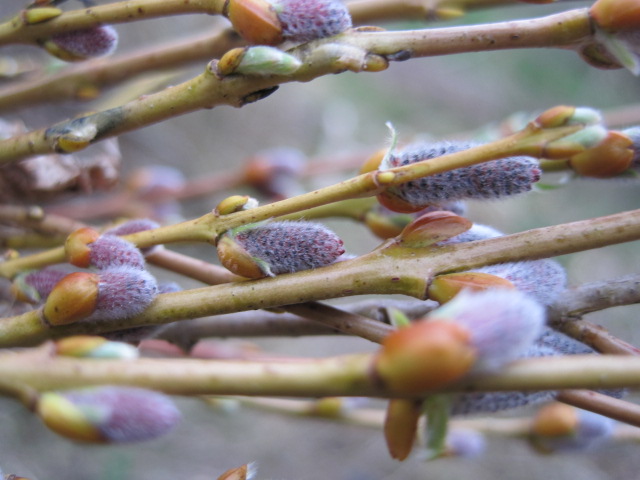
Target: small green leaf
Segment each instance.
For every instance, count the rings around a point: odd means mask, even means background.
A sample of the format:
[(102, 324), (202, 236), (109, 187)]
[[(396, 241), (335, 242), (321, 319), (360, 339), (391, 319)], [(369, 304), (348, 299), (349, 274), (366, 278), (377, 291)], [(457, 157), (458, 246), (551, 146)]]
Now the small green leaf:
[(386, 308), (387, 317), (392, 325), (397, 328), (408, 327), (411, 323), (410, 319), (406, 315), (405, 313), (398, 309), (394, 308)]
[(451, 396), (442, 394), (440, 395), (430, 395), (424, 402), (423, 407), (427, 420), (426, 432), (428, 461), (439, 458), (445, 453), (446, 447), (446, 440), (451, 400)]

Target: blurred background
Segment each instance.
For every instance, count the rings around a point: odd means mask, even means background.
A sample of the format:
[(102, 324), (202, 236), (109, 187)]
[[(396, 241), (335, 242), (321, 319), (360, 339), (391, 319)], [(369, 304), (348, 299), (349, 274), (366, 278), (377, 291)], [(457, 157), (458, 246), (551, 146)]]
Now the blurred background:
[[(500, 122), (516, 112), (534, 113), (559, 104), (591, 106), (609, 112), (637, 103), (640, 97), (640, 81), (625, 70), (596, 70), (571, 52), (551, 49), (479, 53), (419, 59), (392, 64), (387, 71), (376, 73), (348, 73), (320, 78), (305, 84), (285, 84), (270, 97), (239, 109), (223, 107), (195, 112), (119, 137), (122, 160), (121, 178), (142, 165), (176, 166), (188, 179), (236, 168), (256, 152), (273, 147), (295, 147), (311, 158), (335, 158), (354, 152), (372, 152), (384, 146), (389, 134), (384, 122), (392, 122), (403, 140), (419, 136), (450, 137)], [(72, 443), (49, 432), (21, 404), (0, 398), (0, 469), (36, 480), (214, 479), (227, 469), (255, 460), (259, 479), (292, 480), (475, 479), (635, 479), (640, 468), (637, 443), (613, 443), (591, 453), (541, 456), (523, 442), (490, 437), (486, 454), (473, 460), (447, 459), (426, 463), (417, 454), (401, 464), (389, 459), (380, 430), (258, 411), (236, 405), (213, 409), (197, 399), (177, 399), (185, 418), (175, 433), (152, 442), (126, 446), (86, 446)], [(469, 216), (475, 222), (489, 224), (508, 233), (635, 209), (640, 205), (639, 183), (589, 180), (573, 180), (559, 187), (500, 202), (469, 203)], [(124, 90), (106, 90), (101, 98), (89, 103), (70, 102), (26, 108), (5, 114), (5, 120), (23, 119), (31, 130), (89, 111), (121, 103), (145, 85), (174, 84), (199, 74), (207, 64), (205, 60), (168, 77), (146, 76), (144, 85), (139, 80), (125, 84)], [(637, 242), (558, 258), (567, 269), (571, 285), (623, 276), (640, 270)], [(116, 26), (121, 38), (117, 53), (202, 33), (226, 20), (202, 15), (189, 15)], [(314, 356), (372, 350), (376, 347), (361, 339), (326, 337), (254, 340), (267, 351)], [(428, 24), (435, 27), (536, 17), (591, 4), (578, 1), (544, 5), (515, 5), (475, 11), (455, 22)], [(640, 344), (639, 307), (620, 307), (588, 316), (588, 320), (605, 325), (615, 334), (636, 345)], [(342, 219), (326, 222), (344, 238), (348, 252), (360, 255), (380, 243), (362, 226)], [(229, 194), (250, 192), (242, 188), (185, 202), (180, 213), (185, 219), (203, 215)], [(0, 48), (0, 57), (20, 56), (48, 63), (53, 72), (61, 66), (33, 47), (15, 46)], [(304, 187), (311, 189), (339, 181), (355, 172), (351, 170), (312, 178)], [(215, 251), (209, 246), (179, 246), (179, 250), (216, 262)], [(26, 5), (24, 0), (4, 0), (0, 4), (0, 19), (10, 16)], [(389, 29), (424, 28), (427, 23), (409, 22), (384, 25)], [(543, 178), (545, 184), (561, 185), (562, 178), (551, 176)], [(200, 286), (180, 279), (183, 288)], [(69, 7), (80, 8), (80, 4), (70, 0)]]

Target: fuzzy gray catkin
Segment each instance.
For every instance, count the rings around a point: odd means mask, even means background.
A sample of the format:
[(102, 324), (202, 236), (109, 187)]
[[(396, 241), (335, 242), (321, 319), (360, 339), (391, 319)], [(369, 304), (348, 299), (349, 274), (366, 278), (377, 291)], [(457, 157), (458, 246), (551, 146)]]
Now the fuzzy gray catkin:
[(101, 236), (94, 242), (89, 244), (90, 256), (90, 265), (100, 270), (104, 270), (115, 267), (126, 266), (143, 270), (145, 267), (145, 261), (142, 252), (132, 243), (112, 234), (106, 234)]
[(269, 0), (275, 10), (282, 27), (283, 38), (298, 42), (303, 42), (336, 35), (352, 27), (351, 17), (347, 8), (340, 0), (319, 0), (315, 1), (303, 0)]
[(110, 54), (116, 49), (118, 42), (118, 35), (115, 29), (108, 25), (98, 25), (86, 29), (69, 31), (55, 34), (51, 37), (50, 41), (62, 50), (80, 59), (84, 59), (103, 56)]
[[(555, 397), (556, 391), (542, 391), (528, 392), (508, 391), (506, 392), (486, 392), (463, 394), (457, 395), (454, 399), (451, 406), (451, 415), (458, 415), (484, 413), (491, 413), (549, 401)], [(536, 342), (521, 358), (532, 358), (546, 356), (557, 355), (556, 351), (549, 347)]]
[[(456, 396), (452, 404), (451, 413), (455, 415), (496, 412), (552, 400), (556, 396), (556, 391), (538, 391), (536, 392), (495, 392), (463, 394)], [(545, 327), (542, 333), (535, 343), (521, 358), (532, 358), (550, 356), (582, 354), (597, 354), (592, 348), (549, 327)], [(599, 390), (599, 392), (615, 398), (620, 398), (625, 394), (625, 389), (609, 389), (607, 390)]]
[(107, 269), (100, 273), (100, 277), (98, 285), (98, 298), (95, 311), (87, 320), (91, 321), (112, 320), (130, 318), (143, 312), (158, 294), (158, 287), (155, 277), (145, 270), (130, 266), (115, 266)]
[[(491, 274), (509, 280), (519, 290), (530, 295), (543, 305), (551, 305), (566, 287), (567, 277), (564, 269), (557, 261), (550, 259), (536, 260), (504, 263), (485, 266), (469, 271)], [(505, 234), (489, 226), (478, 224), (474, 224), (471, 229), (440, 243), (447, 244), (467, 242), (499, 237)]]
[[(388, 189), (388, 191), (411, 205), (418, 206), (464, 199), (497, 199), (530, 191), (533, 184), (540, 179), (541, 171), (535, 159), (523, 156), (514, 156), (453, 170), (417, 179)], [(445, 155), (469, 149), (478, 145), (470, 142), (442, 142), (412, 144), (396, 152), (392, 152), (383, 168), (390, 168), (407, 165), (436, 158)]]
[(326, 266), (332, 263), (344, 253), (343, 242), (335, 233), (318, 223), (299, 221), (293, 222), (274, 222), (245, 229), (232, 234), (233, 240), (253, 257), (261, 262), (268, 270), (271, 275), (289, 273)]
[[(80, 415), (87, 428), (95, 430), (93, 441), (112, 443), (122, 443), (135, 442), (153, 439), (169, 432), (180, 422), (181, 415), (171, 398), (162, 393), (135, 387), (100, 386), (47, 393), (45, 401), (54, 408), (40, 409), (40, 413), (47, 425), (52, 426), (48, 420), (53, 419), (58, 414), (64, 414), (68, 407), (56, 408), (55, 403), (58, 397), (69, 402), (76, 411), (75, 417)], [(74, 435), (73, 430), (60, 432), (57, 428), (53, 430), (76, 439), (83, 439)]]
[(566, 274), (564, 268), (556, 261), (549, 259), (541, 259), (537, 260), (505, 263), (486, 266), (470, 271), (491, 274), (503, 278), (512, 282), (517, 289), (532, 296), (543, 305), (550, 305), (555, 301), (566, 286)]

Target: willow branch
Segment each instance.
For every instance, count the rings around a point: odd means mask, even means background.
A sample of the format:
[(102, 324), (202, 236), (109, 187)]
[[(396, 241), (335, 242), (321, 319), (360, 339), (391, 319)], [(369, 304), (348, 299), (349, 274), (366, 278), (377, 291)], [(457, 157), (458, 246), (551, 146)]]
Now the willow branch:
[[(88, 88), (92, 90), (92, 96), (99, 90), (123, 81), (141, 73), (185, 66), (198, 61), (205, 62), (213, 58), (218, 58), (229, 49), (246, 44), (232, 29), (218, 30), (184, 40), (151, 47), (128, 54), (93, 60), (70, 66), (54, 75), (43, 75), (32, 80), (24, 79), (0, 89), (0, 110), (15, 108), (42, 102), (58, 102), (69, 99), (82, 99)], [(398, 0), (394, 2), (375, 0), (361, 0), (348, 5), (355, 26), (400, 18), (413, 18), (424, 19), (437, 17), (436, 9), (448, 8), (449, 0), (440, 1), (438, 6), (432, 1), (419, 2)], [(454, 8), (468, 10), (474, 8), (514, 2), (511, 0), (455, 0)]]
[(180, 320), (247, 310), (269, 308), (339, 297), (367, 294), (401, 294), (423, 299), (433, 275), (459, 270), (466, 270), (484, 265), (511, 261), (536, 259), (576, 252), (640, 239), (640, 209), (608, 216), (536, 229), (493, 239), (428, 248), (411, 249), (397, 246), (392, 241), (367, 255), (321, 268), (269, 278), (239, 282), (159, 295), (145, 312), (133, 318), (106, 323), (80, 322), (71, 325), (49, 328), (43, 324), (37, 311), (5, 319), (0, 324), (0, 346), (13, 346), (39, 343), (47, 338), (84, 333), (97, 333), (144, 325), (158, 325)]
[(601, 281), (583, 284), (567, 290), (561, 304), (555, 306), (556, 315), (568, 317), (578, 317), (588, 313), (613, 307), (640, 303), (640, 274), (633, 274), (617, 279), (609, 279), (605, 281)]
[(35, 44), (39, 39), (48, 38), (53, 34), (75, 30), (86, 29), (101, 24), (117, 24), (139, 20), (186, 14), (195, 14), (222, 15), (224, 10), (225, 0), (191, 0), (187, 2), (176, 0), (130, 0), (64, 12), (57, 17), (41, 23), (29, 24), (25, 18), (24, 11), (20, 12), (10, 20), (0, 24), (0, 46), (16, 43)]
[[(374, 196), (391, 186), (397, 185), (426, 176), (513, 155), (545, 156), (548, 144), (580, 130), (582, 126), (572, 126), (543, 129), (533, 121), (523, 130), (503, 139), (433, 159), (428, 162), (422, 162), (394, 168), (381, 172), (377, 171), (366, 173), (331, 186), (259, 207), (218, 217), (215, 212), (189, 221), (129, 235), (125, 238), (140, 247), (147, 247), (160, 244), (189, 241), (215, 243), (219, 234), (236, 227), (306, 210), (342, 200)], [(27, 268), (36, 268), (65, 261), (63, 247), (0, 264), (0, 276), (11, 277)]]
[(26, 207), (15, 205), (0, 205), (0, 222), (15, 225), (19, 225), (25, 228), (31, 229), (39, 232), (58, 235), (65, 235), (85, 225), (83, 224), (62, 216), (47, 214), (39, 207)]
[(640, 427), (640, 406), (629, 402), (611, 397), (594, 391), (576, 390), (566, 390), (560, 392), (556, 398), (560, 401), (582, 409), (588, 410), (619, 421), (638, 427)]
[[(346, 334), (356, 335), (374, 342), (378, 343), (393, 330), (392, 326), (383, 324), (378, 321), (333, 307), (315, 302), (308, 302), (303, 304), (283, 306), (284, 310), (302, 317), (309, 319)], [(164, 250), (152, 255), (150, 259), (154, 264), (213, 285), (224, 283), (235, 280), (246, 280), (232, 274), (223, 268), (185, 256)]]
[(198, 61), (205, 62), (221, 56), (227, 51), (243, 44), (240, 38), (230, 29), (217, 28), (213, 32), (178, 42), (173, 41), (157, 46), (148, 47), (126, 54), (89, 60), (78, 64), (71, 65), (54, 74), (42, 75), (36, 78), (17, 81), (0, 88), (0, 110), (7, 110), (45, 102), (49, 103), (73, 99), (94, 98), (98, 91), (121, 82), (141, 73), (164, 70), (187, 65)]
[[(60, 357), (24, 358), (19, 353), (5, 352), (0, 355), (0, 377), (5, 382), (21, 383), (39, 391), (105, 384), (133, 385), (174, 394), (195, 395), (234, 395), (307, 397), (330, 396), (361, 396), (395, 398), (397, 394), (387, 389), (371, 376), (371, 366), (374, 356), (369, 354), (349, 355), (319, 359), (242, 361), (181, 359), (177, 360), (147, 359), (126, 362), (109, 360), (86, 360)], [(515, 391), (555, 390), (566, 388), (591, 388), (596, 389), (640, 386), (640, 358), (613, 356), (593, 356), (585, 355), (521, 360), (513, 363), (499, 373), (469, 378), (443, 390), (448, 392)]]
[(393, 32), (351, 31), (332, 38), (309, 43), (292, 49), (289, 53), (299, 58), (303, 65), (291, 75), (255, 76), (232, 75), (221, 78), (217, 73), (216, 61), (211, 62), (204, 73), (188, 81), (118, 107), (17, 136), (0, 142), (0, 163), (12, 162), (30, 155), (59, 151), (58, 141), (64, 135), (80, 133), (89, 144), (200, 109), (224, 105), (239, 107), (267, 96), (280, 84), (299, 81), (306, 82), (323, 75), (340, 73), (346, 70), (356, 71), (379, 70), (382, 62), (437, 55), (516, 48), (539, 48), (543, 47), (578, 48), (592, 38), (591, 25), (587, 9), (579, 9), (537, 19), (473, 26)]
[(304, 304), (294, 305), (290, 305), (285, 307), (287, 311), (312, 320), (345, 333), (361, 337), (376, 343), (380, 343), (387, 335), (396, 329), (391, 326), (363, 316), (352, 313), (327, 305), (315, 302), (309, 302)]
[(640, 355), (640, 349), (637, 347), (613, 335), (604, 327), (580, 319), (570, 318), (559, 322), (554, 322), (554, 328), (602, 353), (624, 355)]
[[(221, 15), (225, 13), (225, 0), (192, 0), (187, 2), (180, 0), (130, 0), (66, 12), (46, 22), (34, 24), (29, 24), (25, 19), (22, 11), (5, 23), (0, 24), (0, 46), (15, 43), (33, 44), (43, 38), (47, 38), (56, 33), (88, 28), (101, 24), (116, 24), (175, 15), (196, 14)], [(510, 3), (515, 0), (443, 0), (418, 2), (410, 0), (398, 0), (394, 2), (385, 2), (385, 0), (362, 0), (349, 3), (349, 8), (354, 24), (359, 25), (374, 22), (382, 22), (401, 18), (408, 19), (433, 19), (457, 14), (461, 15), (466, 10)]]
[(348, 3), (349, 10), (354, 18), (363, 23), (374, 23), (381, 20), (388, 20), (415, 19), (422, 20), (446, 17), (449, 12), (453, 15), (461, 14), (468, 10), (508, 4), (514, 4), (514, 0), (406, 0), (398, 0), (394, 1), (382, 0), (357, 0)]
[(603, 353), (630, 355), (640, 355), (640, 349), (611, 334), (604, 327), (587, 322), (580, 317), (585, 314), (617, 306), (635, 304), (640, 303), (640, 275), (634, 274), (622, 278), (588, 283), (564, 291), (561, 299), (549, 308), (549, 322), (556, 329), (586, 344)]
[[(174, 323), (161, 331), (156, 338), (166, 340), (187, 350), (200, 339), (214, 337), (242, 337), (279, 336), (292, 337), (342, 334), (343, 332), (309, 319), (300, 317), (291, 313), (277, 313), (261, 310), (259, 311), (248, 311), (195, 319)], [(402, 311), (410, 318), (418, 318), (424, 316), (436, 306), (435, 302), (423, 301), (403, 301), (384, 298), (356, 302), (346, 305), (341, 305), (341, 310), (363, 316), (378, 322), (383, 326), (386, 320), (385, 308), (394, 308)]]
[[(319, 417), (346, 424), (367, 428), (382, 429), (385, 419), (386, 412), (382, 409), (370, 408), (350, 408), (349, 399), (339, 398), (330, 399), (344, 404), (337, 408), (333, 415), (326, 414), (322, 409), (322, 404), (318, 410), (318, 402), (323, 403), (322, 399), (318, 401), (299, 400), (274, 398), (234, 397), (231, 399), (238, 402), (243, 406), (276, 413), (298, 416)], [(532, 428), (532, 418), (519, 417), (515, 418), (462, 418), (452, 417), (449, 424), (451, 429), (470, 429), (488, 435), (507, 437), (525, 438), (530, 435)], [(615, 441), (640, 441), (640, 429), (626, 425), (617, 425), (611, 437)], [(206, 401), (215, 407), (219, 397), (203, 397)]]

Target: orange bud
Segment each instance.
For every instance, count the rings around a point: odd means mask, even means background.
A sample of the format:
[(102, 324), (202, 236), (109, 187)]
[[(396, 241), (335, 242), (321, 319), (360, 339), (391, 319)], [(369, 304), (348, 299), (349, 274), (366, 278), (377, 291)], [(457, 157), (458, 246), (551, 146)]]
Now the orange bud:
[(473, 224), (467, 219), (448, 211), (435, 211), (424, 214), (405, 227), (399, 236), (399, 240), (402, 245), (412, 248), (421, 248), (453, 237), (470, 229)]
[(270, 3), (265, 0), (230, 0), (227, 6), (226, 15), (231, 22), (234, 28), (244, 39), (253, 44), (270, 45), (276, 45), (282, 42), (282, 26), (274, 9)]
[(507, 288), (512, 289), (516, 288), (512, 282), (504, 278), (498, 276), (480, 272), (462, 272), (442, 275), (435, 277), (428, 289), (428, 298), (436, 301), (440, 303), (445, 303), (453, 298), (462, 290), (482, 291), (491, 288)]
[(553, 107), (545, 111), (536, 118), (535, 122), (543, 128), (553, 128), (566, 125), (573, 115), (575, 111), (575, 107), (562, 105)]
[(100, 233), (94, 229), (89, 227), (85, 227), (72, 232), (67, 238), (64, 245), (66, 258), (68, 262), (78, 267), (87, 268), (90, 264), (90, 249), (88, 245), (96, 241), (100, 235)]
[(253, 463), (249, 463), (237, 468), (230, 469), (223, 473), (217, 480), (250, 480), (254, 478), (255, 472), (255, 468)]
[(99, 275), (85, 272), (76, 272), (68, 275), (55, 285), (48, 297), (43, 308), (43, 314), (46, 321), (52, 325), (62, 325), (73, 323), (89, 316), (95, 311), (97, 303), (99, 287)]
[(367, 212), (364, 218), (364, 222), (371, 231), (373, 233), (380, 238), (385, 239), (392, 238), (398, 236), (402, 231), (414, 218), (410, 215), (406, 214), (386, 215), (376, 208)]
[(637, 0), (598, 0), (592, 6), (589, 11), (590, 15), (601, 28), (614, 30), (627, 29), (632, 29), (640, 27), (640, 2)]
[(386, 190), (377, 196), (379, 203), (390, 210), (401, 213), (414, 213), (424, 209), (426, 207), (423, 205), (419, 205), (413, 204)]
[(470, 370), (476, 359), (475, 350), (470, 344), (470, 333), (468, 329), (456, 324), (439, 321), (422, 321), (396, 331), (386, 337), (380, 350), (374, 361), (375, 373), (383, 385), (392, 391), (403, 394), (418, 394), (441, 387), (460, 378)]
[(630, 167), (634, 154), (632, 147), (633, 141), (623, 133), (614, 131), (610, 131), (605, 139), (598, 145), (570, 158), (569, 164), (574, 171), (581, 175), (590, 177), (603, 178), (614, 176), (626, 171)]
[(219, 241), (217, 245), (217, 251), (219, 259), (222, 265), (234, 274), (249, 278), (262, 278), (268, 275), (263, 270), (251, 254), (250, 254), (230, 236), (225, 235)]
[(555, 402), (541, 408), (533, 419), (531, 427), (531, 433), (535, 435), (555, 437), (569, 435), (576, 431), (578, 424), (578, 417), (576, 409), (569, 405), (557, 402)]
[(416, 436), (419, 418), (422, 412), (421, 407), (421, 402), (417, 402), (412, 400), (396, 399), (391, 399), (387, 407), (384, 425), (384, 433), (387, 447), (392, 458), (401, 461), (405, 460), (410, 454), (414, 444)]

